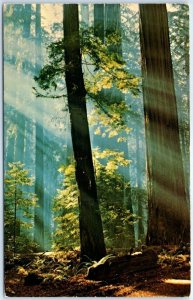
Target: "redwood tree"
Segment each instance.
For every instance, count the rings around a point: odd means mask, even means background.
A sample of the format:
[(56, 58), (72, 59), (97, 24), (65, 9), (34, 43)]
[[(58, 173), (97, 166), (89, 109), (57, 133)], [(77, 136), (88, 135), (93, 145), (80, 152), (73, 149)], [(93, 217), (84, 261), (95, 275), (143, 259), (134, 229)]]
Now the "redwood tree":
[(147, 240), (147, 244), (177, 243), (182, 240), (189, 241), (189, 213), (186, 200), (183, 168), (179, 137), (179, 131), (176, 102), (174, 87), (172, 64), (170, 50), (167, 13), (165, 4), (140, 4), (140, 30), (141, 44), (142, 66), (143, 88), (145, 122), (147, 146), (147, 162), (149, 182), (148, 192), (149, 218)]
[(91, 149), (89, 131), (85, 98), (86, 94), (81, 64), (81, 59), (79, 33), (78, 4), (69, 4), (63, 6), (64, 8), (63, 22), (64, 34), (65, 56), (65, 75), (71, 126), (71, 131), (73, 148), (76, 165), (76, 179), (79, 191), (79, 212), (80, 232), (81, 254), (82, 259), (85, 260), (87, 256), (92, 259), (99, 259), (106, 255), (101, 217), (99, 209), (99, 205), (97, 197), (97, 193)]
[[(38, 197), (38, 205), (35, 209), (34, 224), (34, 240), (38, 243), (40, 248), (39, 250), (43, 251), (45, 246), (44, 244), (45, 240), (45, 223), (44, 216), (45, 218), (44, 210), (45, 212), (44, 193), (44, 154), (43, 150), (44, 138), (44, 132), (43, 125), (36, 120), (35, 129), (36, 127), (36, 131), (35, 162), (35, 192)], [(41, 5), (36, 3), (36, 11), (35, 28), (36, 38), (35, 42), (36, 52), (36, 72), (38, 72), (40, 68), (41, 58), (40, 52), (41, 46)], [(43, 120), (43, 115), (42, 118)]]

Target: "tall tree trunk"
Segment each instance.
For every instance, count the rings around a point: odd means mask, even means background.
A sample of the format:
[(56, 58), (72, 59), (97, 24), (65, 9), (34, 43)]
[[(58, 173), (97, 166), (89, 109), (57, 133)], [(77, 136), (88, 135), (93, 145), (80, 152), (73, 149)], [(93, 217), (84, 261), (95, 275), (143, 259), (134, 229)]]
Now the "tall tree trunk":
[[(16, 142), (15, 157), (15, 161), (19, 161), (23, 163), (24, 161), (24, 155), (25, 135), (25, 117), (23, 113), (19, 112), (17, 112), (17, 133)], [(30, 37), (31, 21), (31, 4), (26, 4), (23, 9), (23, 16), (24, 20), (23, 25), (23, 38), (27, 38), (26, 39)], [(25, 66), (24, 64), (24, 68), (25, 70)], [(28, 71), (27, 69), (24, 71)]]
[(94, 4), (94, 35), (100, 38), (103, 43), (104, 43), (104, 37), (105, 33), (104, 22), (105, 18), (104, 17), (104, 4)]
[(13, 237), (13, 254), (15, 257), (16, 251), (16, 234), (17, 218), (17, 188), (16, 179), (15, 177), (14, 188), (14, 222)]
[(65, 55), (65, 63), (67, 67), (65, 71), (69, 110), (70, 116), (72, 140), (75, 161), (76, 163), (76, 179), (79, 190), (79, 212), (80, 232), (81, 254), (83, 260), (86, 256), (92, 259), (99, 259), (106, 254), (102, 224), (97, 196), (96, 182), (95, 181), (93, 164), (88, 124), (85, 98), (86, 94), (81, 65), (81, 60), (79, 34), (78, 7), (77, 3), (76, 4), (64, 5), (64, 23)]
[(31, 12), (32, 14), (31, 4), (25, 4), (24, 9), (24, 20), (23, 33), (23, 37), (25, 38), (29, 38), (31, 31)]
[(84, 27), (82, 28), (88, 28), (89, 26), (89, 4), (83, 4), (83, 2), (80, 6), (81, 10), (81, 22), (85, 23), (84, 24)]
[[(23, 163), (24, 163), (25, 156), (26, 136), (26, 118), (24, 114), (24, 113), (17, 111), (17, 132), (15, 144), (15, 161), (19, 161)], [(26, 4), (23, 9), (23, 16), (24, 20), (23, 25), (23, 30), (22, 35), (23, 33), (23, 39), (27, 39), (30, 37), (31, 21), (31, 4)], [(22, 220), (23, 217), (21, 212), (18, 208), (18, 212), (17, 212), (19, 220)], [(21, 229), (20, 222), (19, 222), (18, 227), (18, 235), (21, 235)], [(24, 71), (28, 72), (27, 65), (24, 64), (24, 61), (23, 64)], [(26, 105), (26, 99), (23, 99), (23, 105)], [(18, 99), (19, 102), (22, 99)]]
[(142, 65), (143, 89), (145, 121), (147, 148), (147, 162), (149, 182), (148, 194), (149, 212), (147, 242), (149, 244), (177, 243), (181, 240), (189, 241), (189, 212), (187, 206), (185, 191), (184, 177), (182, 160), (180, 148), (179, 133), (177, 113), (170, 48), (167, 16), (166, 5), (162, 4), (157, 5), (147, 4), (140, 4), (140, 31), (141, 43)]
[[(44, 251), (44, 231), (45, 227), (44, 216), (44, 156), (43, 152), (44, 138), (44, 134), (43, 125), (36, 121), (36, 135), (35, 158), (35, 192), (38, 198), (38, 207), (35, 208), (34, 225), (35, 226), (34, 231), (34, 239), (40, 247), (39, 251), (40, 250)], [(39, 49), (41, 49), (41, 8), (40, 4), (36, 4), (36, 21), (35, 25), (36, 35), (36, 69), (38, 73), (39, 69), (41, 64)], [(43, 120), (43, 115), (42, 118)]]
[[(121, 25), (120, 8), (120, 4), (106, 4), (105, 7), (105, 24), (106, 36), (113, 34), (117, 34), (117, 36), (121, 37)], [(115, 44), (115, 43), (108, 47), (111, 52), (114, 52), (122, 56), (122, 49), (121, 40)]]

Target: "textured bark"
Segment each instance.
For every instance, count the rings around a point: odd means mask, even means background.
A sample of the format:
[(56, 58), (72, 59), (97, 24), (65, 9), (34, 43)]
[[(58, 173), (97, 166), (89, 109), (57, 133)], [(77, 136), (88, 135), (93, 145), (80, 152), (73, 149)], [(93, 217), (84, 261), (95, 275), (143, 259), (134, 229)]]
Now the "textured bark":
[[(44, 138), (44, 133), (43, 126), (36, 121), (36, 134), (35, 141), (36, 139), (35, 154), (35, 192), (38, 198), (37, 206), (39, 206), (35, 208), (34, 223), (34, 240), (39, 244), (40, 248), (39, 250), (44, 250), (44, 232), (45, 228), (44, 211), (45, 210), (44, 203), (44, 156), (43, 152)], [(36, 21), (35, 25), (36, 35), (36, 70), (38, 71), (40, 64), (40, 58), (41, 56), (38, 50), (41, 45), (41, 9), (40, 4), (36, 4)], [(43, 115), (42, 118), (43, 120)]]
[(178, 122), (177, 113), (170, 48), (167, 16), (166, 5), (162, 4), (156, 5), (140, 4), (140, 28), (141, 44), (142, 64), (143, 86), (144, 104), (145, 122), (147, 146), (147, 162), (149, 182), (148, 194), (149, 208), (149, 215), (147, 239), (147, 244), (177, 243), (181, 240), (189, 241), (189, 213), (186, 200), (184, 178), (182, 160), (180, 148)]
[(92, 259), (99, 259), (106, 254), (103, 232), (96, 187), (92, 157), (88, 124), (85, 98), (86, 94), (81, 65), (81, 60), (79, 34), (78, 5), (74, 4), (64, 5), (64, 30), (65, 52), (65, 61), (66, 67), (65, 72), (69, 111), (70, 115), (72, 141), (75, 161), (76, 163), (76, 179), (79, 190), (79, 212), (80, 232), (81, 254), (83, 261), (86, 256)]

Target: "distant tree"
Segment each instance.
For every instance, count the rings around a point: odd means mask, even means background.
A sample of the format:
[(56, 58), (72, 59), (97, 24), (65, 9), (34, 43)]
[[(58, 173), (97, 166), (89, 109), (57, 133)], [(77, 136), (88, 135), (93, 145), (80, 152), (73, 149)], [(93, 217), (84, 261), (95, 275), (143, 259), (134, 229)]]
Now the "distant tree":
[(97, 38), (98, 36), (102, 42), (103, 43), (104, 43), (105, 29), (105, 5), (103, 4), (94, 4), (94, 34)]
[(178, 243), (182, 240), (188, 241), (190, 232), (189, 221), (189, 213), (186, 200), (183, 168), (179, 136), (178, 120), (171, 58), (166, 5), (162, 4), (158, 5), (140, 4), (140, 28), (141, 44), (142, 66), (143, 88), (145, 123), (147, 147), (148, 189), (149, 212), (148, 219), (147, 244)]
[[(106, 89), (104, 84), (101, 91), (98, 93), (98, 97), (103, 98), (108, 104), (108, 112), (110, 112), (110, 117), (107, 112), (106, 114), (95, 108), (91, 114), (90, 120), (94, 115), (95, 123), (94, 121), (95, 129), (95, 135), (93, 139), (95, 145), (99, 146), (102, 149), (106, 148), (119, 150), (120, 151), (124, 151), (126, 160), (128, 157), (128, 134), (130, 130), (127, 126), (127, 118), (128, 108), (125, 100), (125, 96), (122, 92), (120, 88), (114, 85), (110, 88)], [(122, 48), (122, 39), (121, 16), (121, 9), (120, 4), (94, 4), (94, 35), (99, 38), (103, 44), (105, 44), (109, 53), (119, 61), (123, 61)], [(127, 191), (123, 188), (123, 202), (128, 204), (127, 205), (132, 214), (133, 212), (131, 197), (131, 193)], [(113, 120), (113, 115), (120, 115), (120, 118), (126, 126), (121, 128), (121, 126), (117, 127), (113, 121), (112, 123), (109, 119)], [(130, 239), (131, 248), (134, 246), (135, 240), (134, 227), (131, 225), (129, 229), (131, 238)], [(126, 182), (129, 176), (129, 170), (121, 167), (118, 170), (123, 173)], [(98, 119), (96, 116), (98, 112)]]
[(11, 107), (9, 105), (5, 104), (4, 107), (4, 165), (6, 169), (8, 165), (8, 162), (13, 162), (14, 160), (14, 156), (16, 132), (16, 115), (15, 110)]
[(173, 4), (173, 10), (168, 12), (168, 18), (170, 38), (172, 60), (173, 62), (173, 67), (177, 107), (179, 123), (179, 127), (181, 146), (185, 177), (186, 187), (187, 200), (189, 201), (190, 179), (190, 122), (189, 87), (189, 6), (184, 4)]
[[(32, 209), (36, 204), (37, 200), (37, 196), (33, 193), (24, 192), (22, 187), (32, 186), (34, 181), (29, 175), (29, 171), (26, 169), (24, 169), (24, 165), (19, 162), (15, 162), (13, 163), (8, 163), (9, 168), (5, 174), (5, 188), (4, 219), (5, 248), (6, 251), (10, 251), (14, 254), (19, 251), (20, 252), (25, 251), (25, 246), (35, 246), (30, 239), (26, 237), (27, 235), (27, 229), (32, 228), (32, 222), (33, 218)], [(23, 219), (19, 218), (18, 211), (22, 213)], [(24, 228), (21, 235), (20, 228)], [(29, 230), (28, 233), (29, 236)]]
[[(35, 141), (36, 141), (35, 148), (35, 192), (38, 197), (38, 205), (35, 209), (34, 222), (34, 241), (39, 244), (40, 250), (44, 251), (45, 233), (45, 217), (44, 212), (45, 214), (44, 191), (44, 151), (43, 147), (44, 143), (44, 130), (43, 125), (39, 123), (39, 120), (36, 120), (35, 128), (36, 132)], [(35, 38), (36, 38), (35, 42), (36, 52), (35, 50), (36, 56), (36, 72), (40, 71), (41, 63), (41, 9), (41, 5), (36, 3), (35, 35), (36, 34)], [(43, 115), (42, 118), (43, 120)]]

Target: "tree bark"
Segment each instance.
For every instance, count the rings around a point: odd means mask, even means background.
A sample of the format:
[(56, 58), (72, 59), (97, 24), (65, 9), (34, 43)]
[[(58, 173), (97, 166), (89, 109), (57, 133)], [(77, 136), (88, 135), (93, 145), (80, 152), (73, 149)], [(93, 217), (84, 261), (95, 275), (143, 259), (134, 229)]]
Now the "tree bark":
[(95, 264), (88, 269), (88, 271), (87, 278), (91, 280), (107, 280), (115, 278), (124, 274), (130, 274), (138, 272), (142, 272), (148, 270), (153, 269), (158, 267), (157, 261), (158, 257), (157, 253), (153, 250), (146, 250), (145, 252), (141, 253), (137, 253), (133, 255), (117, 256), (119, 257), (111, 256), (106, 259), (107, 260), (104, 259)]
[(140, 31), (141, 43), (142, 65), (143, 88), (145, 121), (147, 152), (147, 164), (149, 181), (148, 194), (149, 217), (147, 239), (147, 244), (178, 243), (180, 240), (189, 241), (189, 213), (186, 200), (184, 178), (182, 159), (181, 155), (176, 100), (174, 88), (173, 74), (170, 49), (167, 14), (166, 5), (162, 4), (157, 5), (147, 4), (140, 4)]
[(65, 70), (66, 83), (68, 98), (68, 104), (70, 116), (72, 140), (75, 161), (76, 163), (76, 179), (79, 190), (79, 212), (80, 232), (81, 254), (82, 259), (84, 260), (86, 256), (92, 259), (99, 259), (106, 255), (102, 224), (97, 196), (97, 192), (93, 165), (89, 131), (87, 116), (86, 103), (85, 99), (86, 93), (84, 85), (83, 75), (81, 65), (81, 60), (79, 34), (78, 7), (77, 3), (76, 4), (64, 5), (64, 24), (65, 58), (66, 69)]

